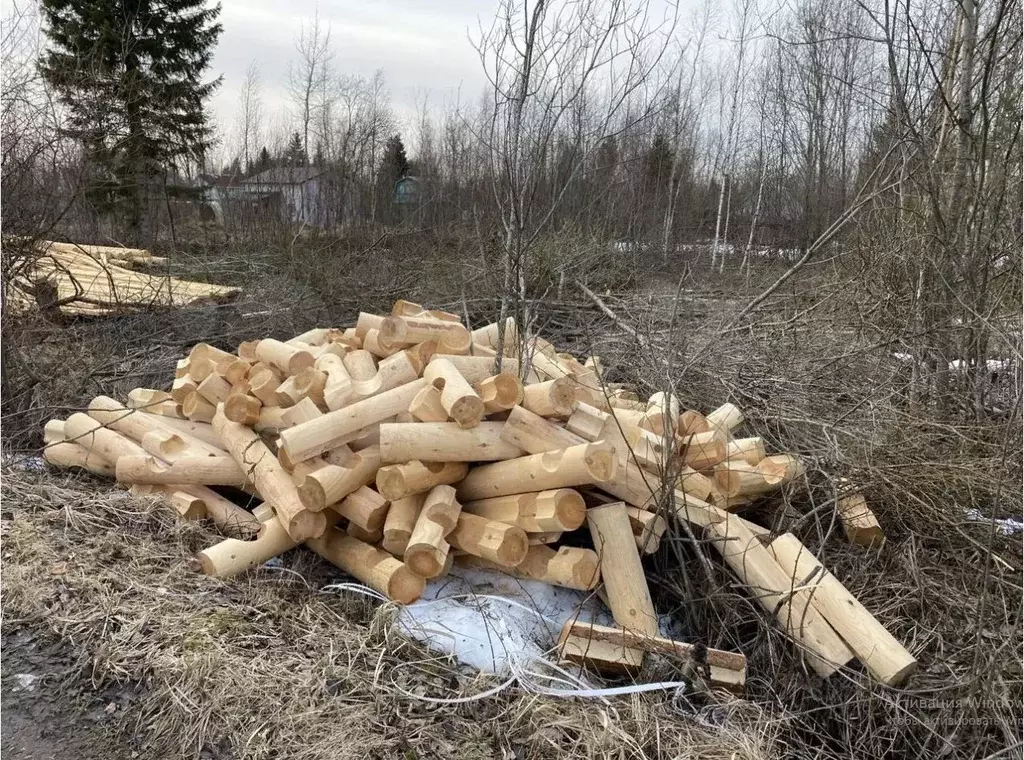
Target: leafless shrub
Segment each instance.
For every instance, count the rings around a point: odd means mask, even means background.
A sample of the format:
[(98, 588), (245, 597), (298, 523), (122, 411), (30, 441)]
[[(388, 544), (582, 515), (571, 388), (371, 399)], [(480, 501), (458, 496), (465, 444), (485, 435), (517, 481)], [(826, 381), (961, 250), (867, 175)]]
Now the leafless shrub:
[[(1008, 417), (952, 421), (935, 406), (926, 412), (909, 397), (889, 340), (880, 344), (860, 327), (858, 295), (842, 279), (799, 277), (800, 283), (741, 331), (721, 332), (742, 300), (742, 279), (734, 290), (716, 294), (663, 284), (647, 293), (604, 297), (616, 313), (641, 329), (646, 352), (605, 319), (575, 318), (584, 330), (567, 331), (579, 354), (600, 353), (616, 373), (611, 379), (635, 383), (648, 390), (673, 390), (687, 405), (704, 411), (728, 399), (745, 410), (748, 431), (764, 438), (770, 450), (796, 453), (807, 466), (807, 480), (777, 497), (763, 500), (743, 514), (769, 528), (793, 531), (918, 658), (922, 668), (905, 690), (886, 689), (854, 670), (821, 683), (800, 667), (785, 639), (708, 550), (678, 530), (659, 555), (661, 605), (676, 609), (693, 637), (742, 650), (750, 659), (756, 700), (794, 708), (785, 732), (796, 756), (876, 757), (938, 755), (978, 757), (1015, 747), (1024, 682), (1015, 650), (1023, 636), (1020, 597), (1022, 555), (1019, 537), (1002, 535), (995, 519), (1022, 515), (1019, 423)], [(867, 552), (846, 542), (835, 512), (837, 478), (848, 477), (863, 490), (887, 533), (884, 550)], [(819, 298), (827, 298), (828, 310), (806, 311)], [(711, 577), (699, 569), (709, 564), (717, 570)]]

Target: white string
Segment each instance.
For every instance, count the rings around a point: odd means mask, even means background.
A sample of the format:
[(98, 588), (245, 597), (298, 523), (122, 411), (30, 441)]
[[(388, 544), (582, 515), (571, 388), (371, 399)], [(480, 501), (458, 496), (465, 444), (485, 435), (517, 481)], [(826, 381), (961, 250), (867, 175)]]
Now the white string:
[[(418, 663), (401, 663), (391, 670), (391, 686), (405, 697), (434, 704), (463, 704), (491, 697), (518, 683), (523, 690), (529, 693), (560, 698), (584, 698), (599, 699), (605, 702), (610, 697), (657, 691), (686, 690), (691, 685), (682, 681), (669, 681), (602, 688), (595, 688), (584, 679), (571, 673), (553, 662), (522, 651), (509, 651), (507, 659), (510, 675), (506, 680), (484, 691), (464, 697), (433, 697), (412, 693), (396, 682), (396, 674), (403, 668), (412, 667)], [(558, 621), (548, 617), (536, 610), (506, 597), (482, 594), (459, 594), (432, 600), (422, 600), (409, 607), (426, 607), (438, 603), (461, 599), (498, 601), (525, 611), (548, 623), (558, 625)], [(387, 602), (388, 597), (358, 583), (338, 583), (324, 586), (321, 591), (352, 592)], [(420, 629), (429, 635), (440, 635), (441, 631), (432, 631), (421, 624)], [(550, 672), (539, 672), (530, 666), (538, 666)], [(564, 684), (559, 687), (546, 684)]]
[(302, 574), (296, 571), (286, 567), (266, 563), (261, 566), (263, 569), (281, 573), (287, 573), (295, 576), (309, 589), (310, 585)]
[[(653, 691), (685, 689), (689, 686), (686, 682), (659, 682), (644, 684), (632, 684), (618, 687), (594, 688), (582, 678), (576, 676), (553, 662), (525, 653), (515, 653), (512, 659), (514, 669), (518, 669), (524, 689), (535, 693), (558, 697), (601, 698)], [(533, 671), (518, 662), (518, 657), (559, 673), (564, 678), (558, 678)], [(575, 684), (575, 688), (561, 689), (545, 687), (538, 682), (543, 679), (556, 682), (560, 681)], [(534, 677), (538, 681), (530, 681)]]
[(367, 586), (356, 583), (343, 582), (326, 585), (321, 588), (319, 592), (341, 591), (345, 591), (359, 594), (373, 598), (379, 601), (386, 602), (392, 601), (387, 596)]
[(509, 598), (495, 595), (468, 593), (466, 594), (456, 594), (431, 600), (421, 600), (407, 606), (411, 608), (420, 608), (430, 606), (434, 604), (456, 600), (488, 600), (497, 601), (522, 610), (533, 615), (543, 621), (555, 625), (560, 625), (559, 621), (544, 615), (534, 608), (525, 605)]

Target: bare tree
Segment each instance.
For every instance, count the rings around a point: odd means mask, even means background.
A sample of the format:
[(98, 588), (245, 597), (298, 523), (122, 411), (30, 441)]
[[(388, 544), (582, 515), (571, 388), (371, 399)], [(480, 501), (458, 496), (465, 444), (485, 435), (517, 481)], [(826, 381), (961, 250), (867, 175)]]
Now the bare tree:
[(295, 43), (298, 59), (290, 66), (288, 78), (288, 91), (298, 115), (303, 143), (303, 149), (308, 157), (310, 153), (309, 139), (311, 128), (316, 122), (318, 109), (324, 105), (322, 99), (329, 90), (330, 70), (333, 54), (330, 49), (330, 25), (322, 26), (318, 10), (309, 26), (304, 22)]
[(387, 87), (383, 69), (378, 69), (366, 87), (362, 105), (360, 143), (362, 147), (362, 155), (363, 179), (369, 195), (370, 221), (371, 226), (378, 222), (378, 197), (375, 180), (384, 142), (393, 131), (394, 120), (390, 105), (390, 93)]
[(692, 163), (696, 147), (699, 125), (702, 119), (707, 92), (701, 92), (701, 88), (706, 88), (704, 51), (711, 20), (711, 5), (705, 2), (698, 10), (690, 39), (680, 46), (675, 69), (674, 85), (668, 93), (670, 104), (668, 111), (671, 139), (674, 150), (668, 180), (666, 208), (663, 222), (662, 241), (663, 256), (667, 259), (673, 234), (679, 197), (684, 185), (684, 173), (693, 169)]
[(874, 253), (871, 264), (881, 267), (910, 294), (904, 315), (918, 337), (908, 347), (914, 363), (912, 402), (923, 407), (930, 392), (941, 415), (949, 414), (958, 399), (971, 397), (975, 416), (984, 416), (991, 385), (988, 358), (993, 343), (1020, 361), (1019, 339), (998, 326), (995, 316), (1010, 298), (1019, 299), (1021, 232), (1018, 222), (1021, 200), (1020, 107), (1021, 5), (1013, 0), (968, 0), (923, 6), (900, 0), (884, 7), (860, 6), (882, 39), (891, 95), (887, 133), (903, 135), (906, 177), (897, 194), (873, 210), (872, 226), (865, 226), (863, 237), (884, 251), (877, 243), (886, 230), (896, 230), (901, 242), (898, 260)]
[(263, 113), (261, 70), (259, 63), (254, 60), (247, 68), (240, 92), (239, 101), (238, 129), (243, 170), (250, 171), (253, 164), (254, 156), (261, 146)]
[(736, 12), (738, 28), (735, 37), (735, 67), (731, 79), (731, 91), (728, 96), (728, 115), (724, 120), (726, 130), (722, 153), (721, 177), (712, 256), (712, 266), (718, 261), (720, 271), (724, 268), (725, 251), (719, 246), (728, 239), (729, 211), (732, 203), (726, 204), (727, 197), (730, 201), (734, 180), (736, 156), (738, 149), (738, 119), (743, 103), (748, 68), (746, 64), (755, 0), (739, 0), (736, 4)]
[[(45, 233), (58, 223), (78, 194), (83, 164), (79, 147), (61, 134), (62, 115), (59, 106), (36, 67), (39, 50), (39, 18), (34, 5), (15, 3), (3, 20), (0, 38), (0, 150), (0, 185), (2, 189), (2, 217), (4, 233), (31, 239)], [(12, 256), (4, 255), (5, 282)], [(5, 253), (12, 253), (9, 241), (5, 246)]]
[(415, 124), (416, 146), (416, 155), (420, 174), (424, 176), (435, 176), (437, 168), (437, 140), (435, 123), (431, 112), (429, 92), (418, 93), (416, 100), (416, 120)]
[(767, 89), (762, 86), (760, 92), (758, 114), (758, 128), (756, 165), (758, 178), (756, 196), (750, 222), (748, 238), (744, 249), (741, 270), (747, 272), (749, 277), (750, 258), (754, 243), (756, 230), (761, 211), (767, 171), (766, 139), (765, 132)]
[[(480, 138), (487, 149), (494, 198), (499, 211), (503, 233), (503, 295), (500, 314), (501, 321), (514, 309), (521, 325), (528, 329), (531, 317), (527, 308), (527, 270), (531, 248), (566, 198), (566, 193), (589, 155), (600, 143), (636, 122), (649, 118), (657, 107), (654, 97), (622, 119), (633, 96), (649, 85), (665, 51), (675, 20), (675, 7), (669, 19), (651, 24), (646, 7), (616, 0), (607, 3), (540, 0), (534, 3), (503, 0), (491, 29), (482, 32), (476, 46), (493, 91), (490, 117)], [(549, 176), (546, 165), (556, 153), (556, 141), (569, 130), (575, 130), (574, 144), (556, 181), (542, 197), (539, 191)]]

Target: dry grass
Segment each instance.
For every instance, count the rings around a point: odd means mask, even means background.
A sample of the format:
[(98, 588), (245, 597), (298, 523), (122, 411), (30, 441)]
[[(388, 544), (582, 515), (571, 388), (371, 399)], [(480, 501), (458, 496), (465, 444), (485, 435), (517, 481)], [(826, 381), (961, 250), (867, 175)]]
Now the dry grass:
[[(600, 702), (539, 697), (516, 690), (459, 705), (440, 706), (403, 696), (395, 685), (414, 693), (448, 698), (482, 692), (495, 681), (465, 671), (394, 634), (388, 624), (394, 611), (356, 598), (317, 591), (335, 578), (332, 569), (310, 553), (299, 549), (285, 556), (283, 570), (263, 569), (225, 583), (188, 572), (185, 559), (217, 538), (199, 525), (174, 521), (160, 509), (93, 481), (9, 471), (3, 477), (4, 614), (69, 638), (84, 653), (94, 682), (141, 682), (147, 689), (134, 729), (148, 756), (279, 758), (677, 757), (692, 754), (713, 758), (763, 758), (779, 756), (772, 743), (782, 724), (750, 703), (700, 711), (660, 693)], [(728, 714), (722, 726), (714, 726), (709, 719)]]

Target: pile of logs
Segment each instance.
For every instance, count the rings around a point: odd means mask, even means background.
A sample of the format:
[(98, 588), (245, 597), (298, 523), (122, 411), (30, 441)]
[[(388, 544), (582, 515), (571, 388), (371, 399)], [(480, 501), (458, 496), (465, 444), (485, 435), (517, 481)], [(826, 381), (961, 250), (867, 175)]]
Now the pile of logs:
[[(53, 465), (82, 467), (112, 477), (135, 493), (158, 497), (185, 519), (208, 518), (228, 536), (194, 558), (195, 569), (222, 579), (244, 571), (301, 544), (400, 604), (416, 602), (429, 580), (446, 574), (455, 563), (599, 594), (611, 609), (615, 629), (571, 621), (559, 639), (563, 657), (608, 671), (635, 673), (649, 651), (692, 660), (710, 684), (739, 690), (745, 678), (744, 656), (662, 638), (641, 558), (657, 550), (671, 517), (702, 536), (802, 652), (811, 668), (824, 678), (858, 658), (875, 679), (897, 686), (915, 669), (915, 660), (791, 533), (776, 534), (734, 513), (760, 497), (804, 480), (801, 462), (791, 454), (768, 454), (760, 437), (736, 437), (744, 414), (729, 402), (705, 414), (681, 407), (674, 395), (659, 392), (646, 399), (605, 379), (600, 358), (579, 360), (538, 337), (521, 336), (512, 320), (471, 330), (456, 316), (399, 300), (389, 316), (361, 313), (354, 327), (311, 330), (287, 341), (265, 339), (243, 343), (232, 353), (201, 342), (179, 364), (169, 390), (135, 389), (123, 404), (102, 395), (86, 411), (46, 424), (44, 457)], [(845, 483), (836, 510), (853, 540), (876, 546), (882, 538), (862, 496)]]
[(179, 307), (208, 302), (221, 302), (233, 299), (242, 291), (237, 287), (214, 285), (153, 273), (134, 271), (134, 267), (156, 267), (166, 264), (166, 258), (152, 256), (148, 250), (46, 241), (40, 241), (23, 266), (18, 267), (6, 286), (4, 297), (6, 308), (15, 313), (38, 309), (57, 309), (61, 314), (77, 316), (100, 316), (157, 307)]

